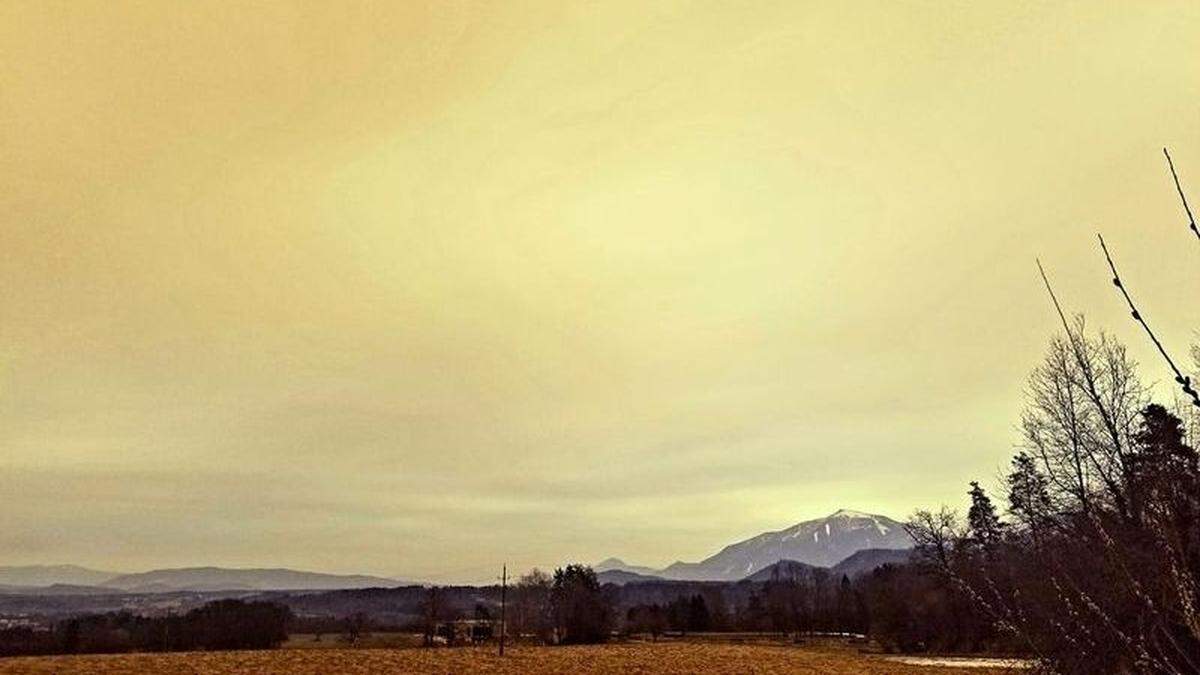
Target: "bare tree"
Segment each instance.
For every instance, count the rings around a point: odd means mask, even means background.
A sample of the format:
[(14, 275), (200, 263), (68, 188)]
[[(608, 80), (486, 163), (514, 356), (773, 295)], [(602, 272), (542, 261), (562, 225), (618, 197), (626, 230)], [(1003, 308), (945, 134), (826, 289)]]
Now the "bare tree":
[(426, 591), (425, 597), (422, 601), (420, 608), (422, 612), (423, 642), (424, 646), (429, 647), (433, 646), (439, 622), (444, 618), (445, 610), (441, 589), (436, 586), (430, 586)]
[(1031, 372), (1027, 389), (1027, 403), (1022, 416), (1022, 430), (1027, 451), (1040, 461), (1042, 472), (1047, 481), (1047, 494), (1056, 509), (1089, 512), (1092, 500), (1099, 499), (1125, 514), (1129, 514), (1124, 487), (1138, 414), (1148, 401), (1147, 391), (1138, 378), (1137, 365), (1128, 355), (1124, 346), (1104, 332), (1088, 336), (1084, 319), (1077, 316), (1071, 324), (1064, 321), (1066, 335), (1053, 338), (1043, 362)]
[(549, 642), (552, 637), (552, 627), (550, 603), (552, 580), (548, 574), (536, 568), (520, 578), (513, 590), (511, 613), (512, 637), (517, 640), (526, 637), (531, 637), (538, 641)]
[(939, 511), (917, 510), (906, 524), (905, 529), (914, 542), (916, 551), (925, 562), (943, 570), (949, 571), (954, 545), (964, 534), (958, 522), (957, 512), (943, 505)]

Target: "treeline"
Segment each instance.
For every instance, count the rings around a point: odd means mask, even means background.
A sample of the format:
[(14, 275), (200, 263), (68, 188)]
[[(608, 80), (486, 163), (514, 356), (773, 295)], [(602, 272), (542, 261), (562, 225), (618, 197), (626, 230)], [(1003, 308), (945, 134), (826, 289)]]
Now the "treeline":
[[(634, 583), (621, 588), (589, 586), (589, 593), (570, 595), (598, 605), (588, 616), (603, 617), (608, 631), (587, 631), (599, 640), (613, 634), (706, 631), (769, 631), (797, 635), (825, 633), (864, 633), (889, 650), (913, 651), (1019, 653), (1036, 659), (1050, 671), (1064, 673), (1200, 673), (1200, 458), (1191, 440), (1200, 426), (1199, 405), (1166, 407), (1152, 401), (1123, 345), (1105, 333), (1088, 334), (1081, 319), (1064, 325), (1066, 335), (1053, 340), (1043, 362), (1031, 375), (1022, 423), (1024, 441), (1001, 482), (1005, 505), (997, 506), (982, 485), (971, 482), (965, 519), (950, 509), (916, 513), (907, 527), (917, 544), (915, 558), (907, 565), (886, 565), (858, 578), (833, 578), (822, 569), (800, 569), (763, 583), (710, 584)], [(555, 600), (562, 570), (552, 578), (536, 574), (522, 579), (515, 592), (514, 628), (519, 635), (559, 639), (565, 628)], [(1190, 378), (1179, 376), (1186, 393), (1192, 391)]]
[[(534, 570), (511, 589), (507, 611), (507, 635), (514, 640), (539, 644), (591, 643), (638, 634), (655, 638), (666, 633), (725, 632), (767, 632), (797, 637), (819, 634), (869, 635), (889, 651), (994, 651), (1012, 648), (936, 570), (910, 565), (886, 565), (854, 579), (819, 568), (796, 567), (765, 582), (648, 582), (619, 586), (600, 584), (593, 570), (583, 565), (567, 565), (550, 575)], [(352, 643), (373, 632), (410, 631), (424, 634), (428, 645), (446, 644), (446, 625), (465, 620), (495, 624), (490, 634), (498, 636), (498, 598), (494, 588), (420, 588), (420, 601), (413, 594), (378, 591), (364, 595), (371, 606), (380, 604), (379, 596), (404, 601), (401, 623), (390, 622), (395, 606), (386, 615), (354, 610), (357, 605), (347, 604), (348, 614), (295, 616), (284, 604), (219, 600), (178, 616), (146, 617), (123, 611), (86, 615), (54, 623), (49, 630), (17, 628), (0, 631), (0, 655), (47, 654), (210, 649), (248, 649), (277, 647), (293, 631)]]
[[(645, 583), (599, 589), (586, 597), (606, 607), (593, 615), (607, 617), (609, 632), (592, 635), (702, 631), (770, 631), (800, 636), (818, 633), (863, 633), (891, 651), (1018, 653), (1035, 659), (1049, 671), (1063, 673), (1200, 673), (1200, 458), (1193, 441), (1200, 426), (1200, 401), (1187, 375), (1177, 378), (1191, 404), (1166, 406), (1153, 402), (1124, 346), (1105, 333), (1087, 333), (1082, 319), (1064, 323), (1065, 335), (1053, 340), (1043, 362), (1031, 374), (1021, 428), (1024, 440), (1001, 483), (1003, 502), (999, 507), (981, 485), (971, 482), (965, 519), (952, 509), (917, 512), (907, 526), (918, 547), (907, 565), (885, 565), (857, 578), (831, 578), (824, 570), (802, 569), (764, 583), (709, 584)], [(517, 585), (517, 617), (521, 635), (556, 635), (563, 629), (556, 612), (543, 606), (559, 580), (533, 574)]]
[[(513, 590), (511, 606), (506, 608), (507, 634), (514, 638), (545, 644), (574, 644), (603, 642), (609, 639), (615, 624), (615, 610), (618, 588), (610, 585), (601, 585), (594, 571), (589, 566), (574, 564), (555, 570), (553, 577), (535, 569), (523, 577)], [(426, 596), (419, 606), (421, 617), (414, 625), (424, 633), (426, 645), (432, 645), (440, 627), (445, 622), (464, 618), (464, 612), (443, 589), (434, 587), (426, 590)], [(482, 603), (476, 603), (474, 614), (476, 619), (493, 619), (497, 614)]]
[[(1198, 420), (1191, 407), (1167, 407), (1152, 402), (1123, 346), (1106, 334), (1088, 334), (1079, 320), (1054, 341), (1030, 379), (1022, 424), (1024, 441), (1001, 482), (1002, 504), (998, 505), (981, 485), (971, 483), (965, 519), (951, 509), (916, 513), (907, 527), (918, 546), (909, 564), (882, 566), (856, 577), (834, 575), (824, 568), (791, 567), (766, 582), (642, 582), (620, 586), (600, 584), (594, 571), (582, 564), (525, 575), (508, 594), (507, 635), (516, 640), (546, 644), (602, 642), (621, 635), (729, 631), (772, 632), (797, 637), (827, 633), (863, 634), (890, 651), (1017, 653), (1035, 658), (1050, 671), (1062, 673), (1200, 673), (1200, 458), (1192, 441)], [(90, 615), (56, 623), (52, 630), (12, 629), (0, 633), (0, 654), (273, 647), (285, 640), (291, 613), (283, 604), (223, 600), (174, 617), (141, 617), (125, 612)], [(316, 629), (354, 634), (370, 629), (377, 617), (356, 607), (384, 608), (392, 624), (423, 632), (432, 646), (448, 621), (496, 622), (500, 588), (493, 587), (415, 588), (273, 596), (276, 601), (297, 603), (310, 616), (333, 599), (345, 615)]]
[(1030, 379), (1029, 402), (1023, 417), (1024, 448), (1014, 456), (1002, 486), (1007, 508), (998, 508), (984, 489), (973, 482), (965, 523), (953, 511), (919, 512), (910, 529), (919, 543), (924, 565), (935, 572), (954, 596), (968, 599), (971, 611), (1055, 672), (1200, 673), (1200, 471), (1197, 452), (1188, 440), (1196, 419), (1187, 406), (1170, 410), (1152, 402), (1123, 346), (1105, 334), (1087, 335), (1081, 320), (1067, 326), (1067, 335), (1053, 341), (1044, 361)]
[(987, 652), (1019, 653), (1022, 647), (1000, 631), (972, 604), (971, 599), (945, 580), (939, 570), (928, 566), (887, 564), (854, 578), (819, 568), (793, 567), (765, 582), (636, 582), (623, 586), (599, 585), (589, 567), (574, 564), (556, 571), (553, 577), (535, 570), (516, 584), (508, 614), (510, 635), (516, 639), (540, 643), (600, 642), (615, 636), (641, 635), (656, 638), (668, 633), (676, 635), (698, 632), (767, 632), (799, 639), (816, 635), (868, 636), (888, 651)]
[(103, 653), (119, 653), (135, 651), (165, 651), (266, 649), (278, 647), (287, 637), (292, 614), (287, 607), (275, 603), (219, 600), (177, 616), (148, 617), (126, 612), (85, 615), (58, 622), (46, 630), (23, 627), (0, 630), (0, 656), (20, 655)]

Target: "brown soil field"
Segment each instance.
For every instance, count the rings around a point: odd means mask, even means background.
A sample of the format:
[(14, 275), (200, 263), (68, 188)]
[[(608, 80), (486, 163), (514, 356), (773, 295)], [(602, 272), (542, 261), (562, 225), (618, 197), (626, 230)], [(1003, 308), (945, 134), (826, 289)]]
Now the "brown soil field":
[(665, 673), (669, 674), (720, 673), (736, 674), (761, 673), (831, 675), (994, 675), (1005, 671), (1000, 669), (917, 666), (888, 661), (881, 656), (783, 646), (689, 643), (636, 643), (572, 647), (516, 647), (500, 658), (493, 648), (419, 649), (288, 649), (261, 651), (1, 658), (0, 674), (34, 673), (41, 674), (96, 673), (102, 675), (169, 674), (223, 675), (235, 673), (321, 675), (334, 674), (415, 673), (471, 673), (536, 675), (556, 673)]

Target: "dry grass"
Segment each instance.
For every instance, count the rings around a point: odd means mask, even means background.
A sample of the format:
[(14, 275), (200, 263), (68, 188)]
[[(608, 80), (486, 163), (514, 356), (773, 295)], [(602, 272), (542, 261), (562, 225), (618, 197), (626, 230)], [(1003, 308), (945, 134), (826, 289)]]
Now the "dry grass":
[(994, 675), (1004, 670), (914, 666), (887, 661), (877, 656), (780, 646), (688, 643), (679, 642), (654, 644), (637, 643), (576, 647), (516, 647), (501, 659), (493, 649), (288, 649), (254, 652), (197, 652), (191, 653), (45, 657), (0, 659), (0, 674), (33, 673), (41, 674), (96, 673), (101, 675), (168, 674), (222, 675), (235, 673), (321, 675), (333, 673), (355, 674), (380, 673), (472, 673), (536, 675), (555, 673), (727, 673), (731, 674), (762, 673), (829, 675)]
[(349, 645), (339, 634), (323, 634), (321, 640), (317, 641), (314, 634), (292, 634), (282, 645), (282, 649), (345, 649), (416, 648), (422, 646), (423, 636), (417, 633), (389, 632), (374, 632), (359, 637), (358, 642)]

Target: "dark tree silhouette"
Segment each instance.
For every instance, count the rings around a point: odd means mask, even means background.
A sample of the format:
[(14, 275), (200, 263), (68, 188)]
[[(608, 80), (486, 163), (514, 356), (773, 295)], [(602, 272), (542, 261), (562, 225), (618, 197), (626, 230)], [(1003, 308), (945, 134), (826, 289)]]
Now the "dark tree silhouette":
[(986, 548), (997, 545), (1001, 539), (1003, 531), (1003, 526), (990, 499), (978, 482), (971, 481), (969, 495), (971, 502), (968, 513), (968, 538), (977, 545)]
[(611, 630), (612, 614), (608, 600), (601, 588), (594, 571), (586, 565), (573, 564), (555, 570), (551, 592), (552, 610), (558, 641), (563, 644), (597, 643), (606, 641)]

